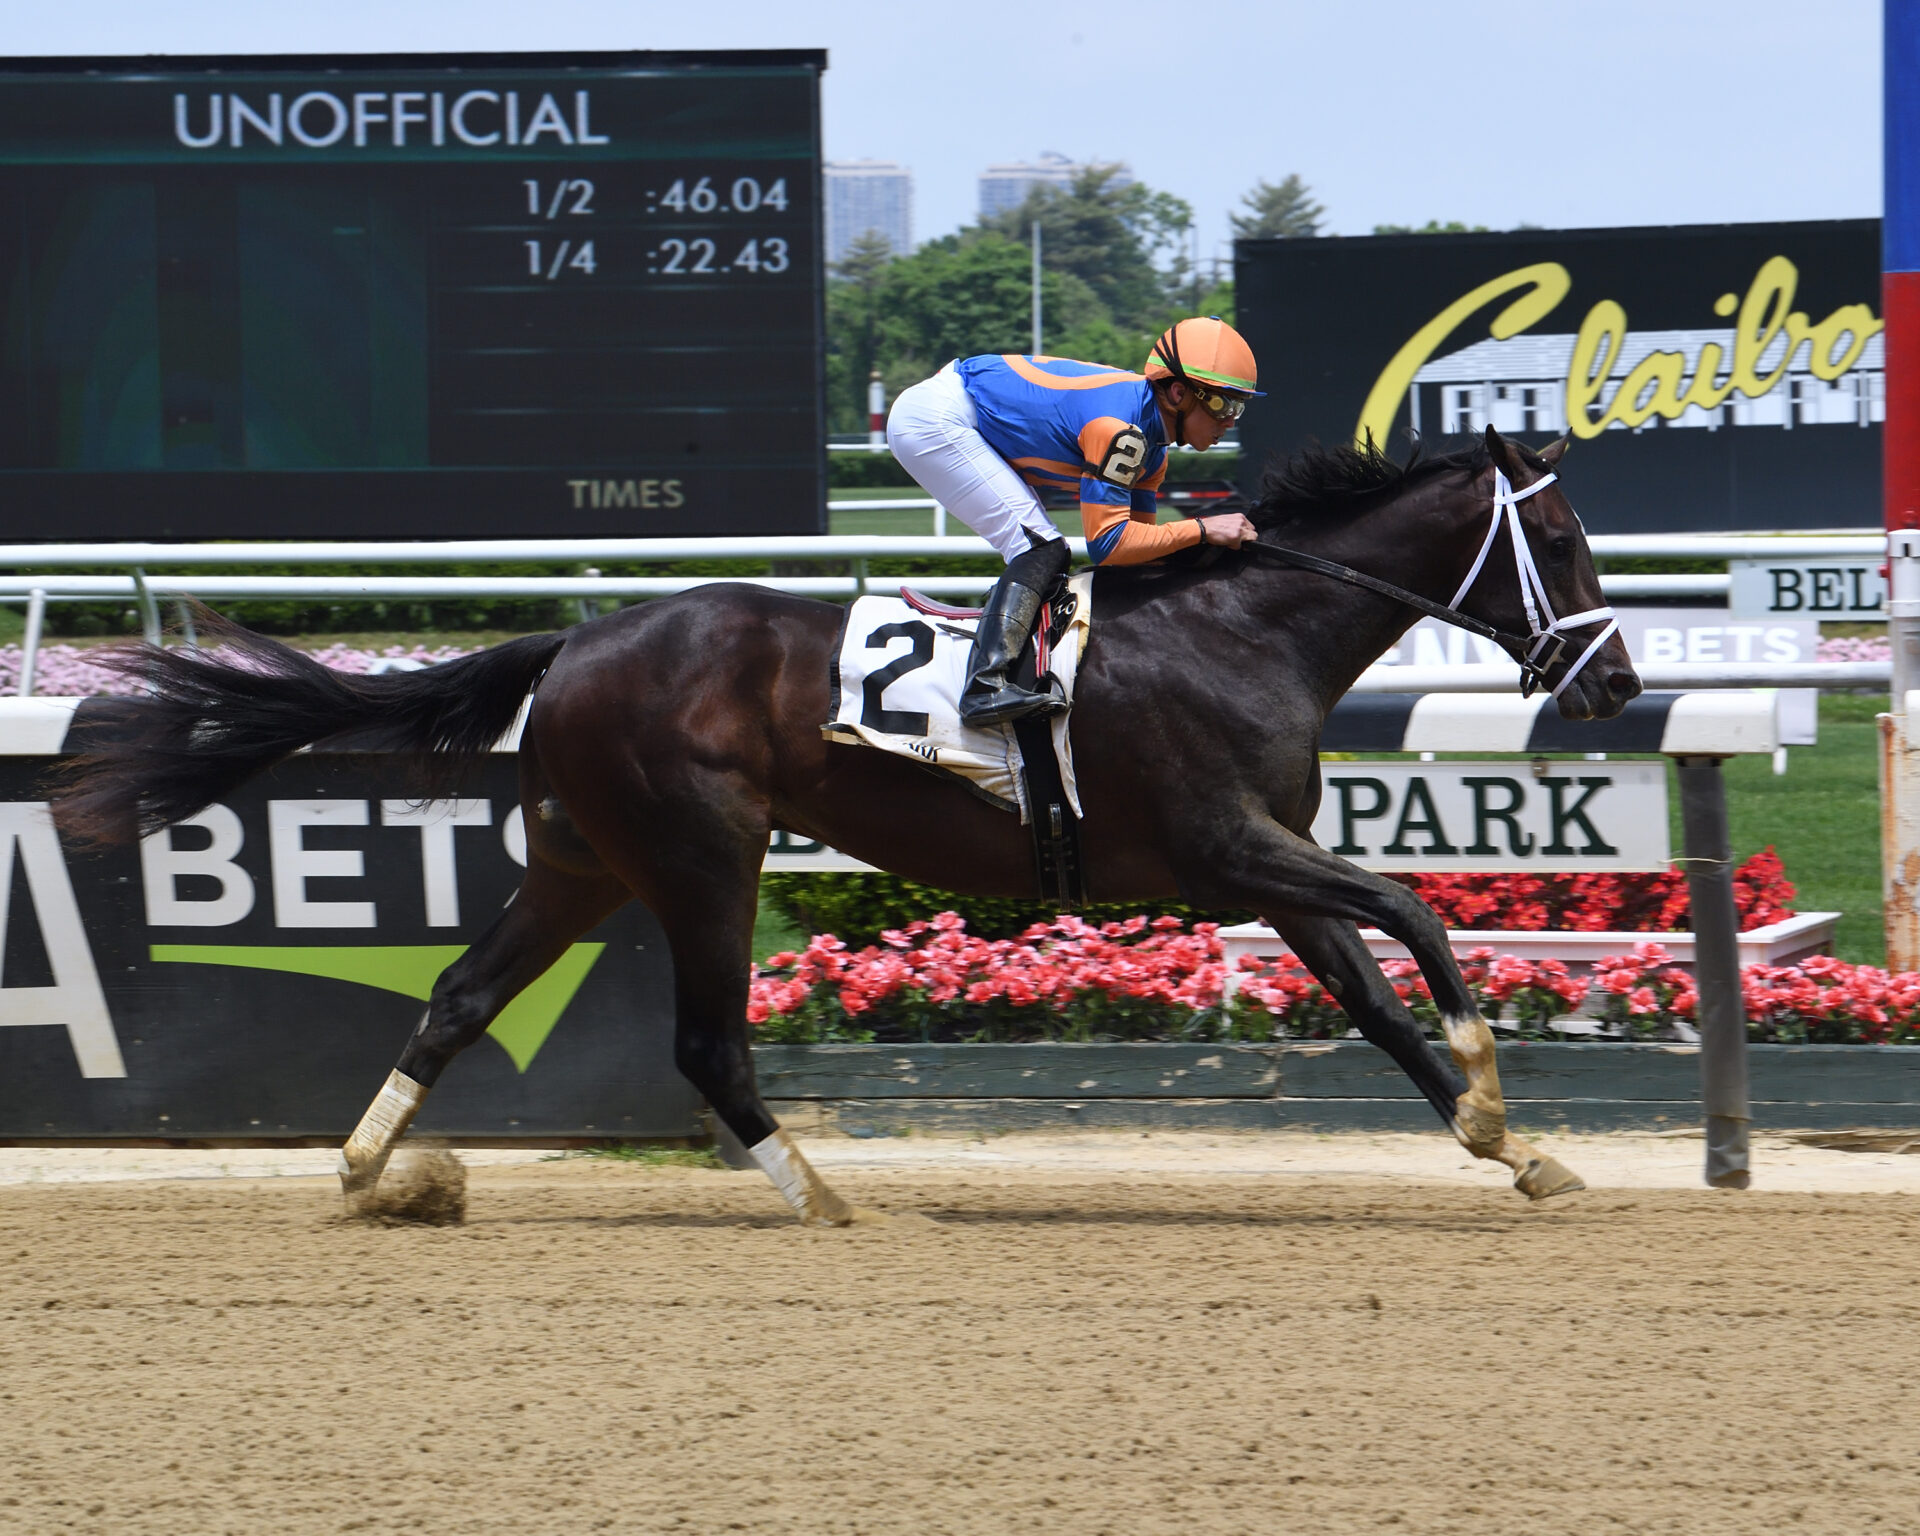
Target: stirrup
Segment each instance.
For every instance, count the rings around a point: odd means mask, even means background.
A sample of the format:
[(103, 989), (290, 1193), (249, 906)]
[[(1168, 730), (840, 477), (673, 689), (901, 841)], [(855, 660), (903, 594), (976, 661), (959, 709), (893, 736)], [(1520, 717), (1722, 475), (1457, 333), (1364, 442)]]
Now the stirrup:
[(973, 681), (960, 700), (960, 716), (963, 727), (986, 728), (1029, 717), (1056, 717), (1067, 713), (1069, 707), (1057, 679), (1048, 674), (1046, 692), (1029, 691), (1002, 679), (997, 686), (981, 687), (987, 680), (984, 676)]

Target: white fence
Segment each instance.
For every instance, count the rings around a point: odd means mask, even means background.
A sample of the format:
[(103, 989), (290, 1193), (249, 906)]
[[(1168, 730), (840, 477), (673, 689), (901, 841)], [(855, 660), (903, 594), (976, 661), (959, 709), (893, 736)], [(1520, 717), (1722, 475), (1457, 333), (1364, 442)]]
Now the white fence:
[[(838, 600), (911, 586), (935, 596), (962, 597), (984, 593), (992, 575), (902, 575), (873, 568), (909, 558), (990, 556), (992, 548), (975, 536), (785, 536), (781, 537), (536, 539), (370, 542), (0, 544), (0, 567), (23, 572), (0, 577), (0, 602), (29, 605), (24, 676), (31, 678), (46, 605), (53, 602), (132, 602), (141, 607), (150, 639), (159, 637), (159, 604), (193, 597), (212, 602), (303, 599), (338, 603), (449, 599), (573, 599), (587, 616), (599, 602), (662, 597), (718, 581), (745, 581), (798, 595)], [(1851, 530), (1803, 535), (1598, 535), (1589, 541), (1599, 557), (1656, 559), (1859, 558), (1884, 552), (1884, 534)], [(1838, 686), (1884, 686), (1891, 675), (1888, 663), (1761, 665), (1699, 663), (1641, 667), (1647, 685), (1662, 688)], [(303, 564), (363, 567), (401, 564), (510, 563), (579, 563), (584, 571), (571, 576), (165, 574), (169, 566)], [(1494, 666), (1371, 669), (1356, 685), (1358, 691), (1478, 692), (1507, 690), (1518, 682), (1513, 668)], [(654, 563), (702, 560), (838, 563), (843, 573), (732, 576), (604, 576), (590, 562), (615, 560)], [(1612, 598), (1725, 598), (1731, 581), (1725, 572), (1603, 575), (1601, 587)], [(929, 510), (943, 527), (944, 511), (927, 497), (830, 502), (830, 510)], [(124, 575), (74, 574), (79, 567), (125, 566)], [(1076, 557), (1085, 558), (1084, 541), (1069, 540)]]

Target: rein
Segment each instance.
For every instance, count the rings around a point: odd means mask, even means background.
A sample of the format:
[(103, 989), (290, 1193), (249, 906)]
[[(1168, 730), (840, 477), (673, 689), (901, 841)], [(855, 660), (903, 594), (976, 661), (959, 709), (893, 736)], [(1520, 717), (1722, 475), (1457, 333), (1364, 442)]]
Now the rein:
[[(1308, 571), (1377, 592), (1415, 610), (1498, 644), (1520, 665), (1523, 698), (1547, 684), (1547, 674), (1564, 653), (1567, 630), (1604, 619), (1610, 621), (1549, 692), (1556, 699), (1620, 625), (1609, 605), (1559, 619), (1555, 618), (1543, 582), (1534, 563), (1519, 520), (1518, 504), (1558, 479), (1552, 472), (1516, 493), (1504, 473), (1496, 468), (1493, 512), (1488, 533), (1470, 571), (1449, 604), (1442, 604), (1348, 566), (1283, 546), (1256, 541), (1241, 547), (1275, 562)], [(1477, 580), (1504, 524), (1511, 529), (1517, 577), (1530, 631), (1526, 637), (1499, 629), (1460, 611), (1457, 607)]]

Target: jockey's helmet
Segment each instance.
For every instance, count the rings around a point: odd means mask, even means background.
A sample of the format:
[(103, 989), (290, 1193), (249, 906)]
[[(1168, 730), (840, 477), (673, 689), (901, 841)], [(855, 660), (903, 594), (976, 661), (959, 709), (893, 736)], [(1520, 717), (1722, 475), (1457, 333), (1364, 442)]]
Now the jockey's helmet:
[(1177, 380), (1192, 390), (1209, 413), (1229, 422), (1240, 417), (1247, 399), (1259, 396), (1255, 358), (1245, 339), (1231, 326), (1217, 317), (1196, 317), (1179, 321), (1160, 336), (1143, 371), (1150, 381)]

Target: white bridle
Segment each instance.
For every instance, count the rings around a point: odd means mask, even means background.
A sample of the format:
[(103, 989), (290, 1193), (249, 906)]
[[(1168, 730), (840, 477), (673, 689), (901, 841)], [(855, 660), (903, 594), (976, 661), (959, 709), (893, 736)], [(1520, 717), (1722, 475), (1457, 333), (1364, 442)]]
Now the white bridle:
[(1555, 619), (1546, 589), (1533, 560), (1520, 520), (1518, 504), (1555, 481), (1558, 475), (1550, 473), (1516, 493), (1504, 473), (1496, 468), (1493, 510), (1488, 533), (1468, 575), (1448, 606), (1457, 610), (1483, 569), (1504, 523), (1509, 528), (1515, 555), (1516, 573), (1529, 629), (1522, 690), (1530, 694), (1534, 677), (1544, 681), (1544, 674), (1558, 659), (1566, 644), (1566, 632), (1604, 619), (1608, 622), (1550, 693), (1556, 699), (1620, 626), (1610, 605)]

